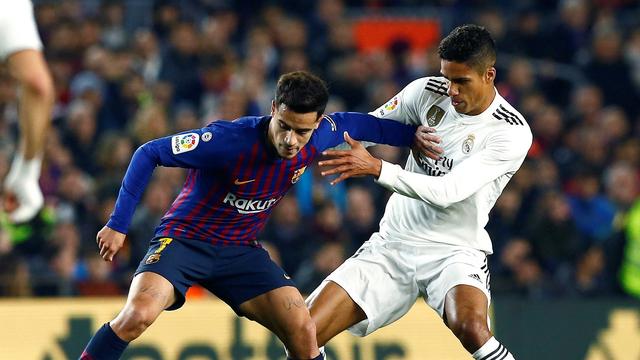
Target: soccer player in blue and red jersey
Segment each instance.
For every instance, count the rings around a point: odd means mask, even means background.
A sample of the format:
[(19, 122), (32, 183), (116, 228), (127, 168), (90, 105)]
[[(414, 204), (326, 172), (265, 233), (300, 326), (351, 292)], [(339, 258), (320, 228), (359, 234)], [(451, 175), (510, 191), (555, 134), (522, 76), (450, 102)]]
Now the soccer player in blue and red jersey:
[(140, 147), (133, 156), (124, 178), (111, 218), (97, 236), (101, 257), (110, 262), (123, 244), (134, 211), (156, 165), (189, 168), (183, 189), (160, 222), (147, 254), (140, 264), (133, 279), (125, 306), (115, 319), (101, 327), (90, 341), (80, 358), (84, 360), (118, 359), (129, 342), (140, 336), (164, 310), (176, 310), (184, 304), (186, 290), (195, 283), (202, 285), (228, 304), (237, 314), (258, 322), (276, 334), (289, 351), (289, 356), (298, 359), (322, 359), (316, 340), (315, 328), (301, 295), (288, 275), (272, 261), (256, 239), (274, 206), (296, 182), (317, 155), (346, 141), (353, 144), (355, 139), (398, 146), (410, 146), (413, 140), (415, 128), (361, 113), (338, 113), (323, 115), (328, 98), (328, 91), (323, 81), (307, 72), (293, 72), (282, 76), (278, 82), (270, 116), (240, 118), (232, 122), (217, 121), (203, 128), (151, 141)]

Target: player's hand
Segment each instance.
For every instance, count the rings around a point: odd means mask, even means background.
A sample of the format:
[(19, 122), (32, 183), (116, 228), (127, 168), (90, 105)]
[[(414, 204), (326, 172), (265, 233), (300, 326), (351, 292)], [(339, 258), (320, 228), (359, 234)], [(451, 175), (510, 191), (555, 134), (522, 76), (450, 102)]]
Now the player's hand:
[(339, 174), (339, 177), (330, 182), (332, 186), (350, 177), (359, 177), (369, 175), (379, 177), (382, 165), (381, 160), (374, 157), (365, 149), (363, 145), (349, 136), (347, 132), (344, 132), (344, 138), (351, 148), (350, 150), (328, 150), (323, 152), (323, 155), (330, 157), (330, 159), (321, 161), (317, 164), (320, 166), (333, 166), (333, 168), (321, 172), (322, 177), (330, 175)]
[(413, 150), (417, 151), (434, 160), (438, 160), (443, 152), (444, 151), (441, 147), (437, 145), (441, 142), (441, 138), (437, 135), (435, 135), (436, 130), (430, 127), (426, 127), (421, 125), (417, 129), (415, 134)]
[(122, 247), (124, 243), (126, 235), (110, 228), (105, 226), (97, 233), (96, 239), (98, 246), (100, 250), (100, 256), (106, 261), (112, 261), (115, 255)]

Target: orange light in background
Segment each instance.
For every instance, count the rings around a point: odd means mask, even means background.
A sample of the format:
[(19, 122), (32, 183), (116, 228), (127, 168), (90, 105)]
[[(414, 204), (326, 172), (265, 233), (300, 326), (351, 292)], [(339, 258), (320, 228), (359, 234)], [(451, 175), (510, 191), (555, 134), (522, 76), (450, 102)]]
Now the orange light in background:
[(427, 19), (405, 18), (394, 17), (392, 18), (366, 18), (358, 20), (354, 23), (354, 37), (359, 50), (366, 52), (382, 49), (386, 49), (392, 43), (402, 38), (409, 43), (414, 51), (433, 47), (440, 41), (440, 25), (438, 21), (433, 19)]

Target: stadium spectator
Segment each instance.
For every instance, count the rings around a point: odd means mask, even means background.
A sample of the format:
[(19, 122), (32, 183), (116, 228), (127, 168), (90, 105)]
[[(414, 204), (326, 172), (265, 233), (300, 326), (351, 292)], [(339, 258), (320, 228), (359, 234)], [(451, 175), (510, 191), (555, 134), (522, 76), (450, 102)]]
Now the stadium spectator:
[[(464, 19), (475, 16), (493, 31), (500, 53), (496, 86), (499, 91), (516, 87), (507, 74), (511, 71), (522, 86), (514, 104), (532, 124), (535, 141), (528, 158), (498, 201), (487, 229), (494, 239), (495, 256), (488, 258), (497, 279), (500, 254), (510, 237), (523, 231), (534, 249), (547, 246), (543, 231), (532, 235), (526, 232), (539, 221), (538, 213), (557, 213), (556, 205), (538, 199), (551, 190), (561, 198), (573, 194), (572, 179), (588, 157), (594, 158), (601, 184), (607, 184), (606, 174), (618, 172), (619, 164), (627, 162), (629, 178), (636, 179), (640, 165), (639, 118), (635, 110), (622, 119), (607, 87), (614, 86), (630, 93), (638, 87), (638, 31), (640, 24), (632, 1), (617, 1), (626, 6), (604, 9), (602, 3), (579, 0), (537, 2), (525, 11), (537, 12), (539, 37), (545, 38), (544, 60), (507, 52), (504, 35), (517, 32), (521, 3), (502, 1), (498, 10), (479, 3), (440, 1), (416, 8), (417, 1), (314, 1), (295, 2), (272, 1), (207, 2), (124, 1), (123, 22), (102, 11), (105, 0), (88, 1), (34, 1), (36, 21), (55, 88), (52, 126), (47, 133), (40, 182), (45, 201), (44, 214), (25, 224), (0, 223), (12, 245), (9, 256), (25, 263), (30, 274), (23, 293), (33, 293), (41, 273), (38, 259), (51, 256), (41, 245), (52, 239), (51, 227), (59, 222), (75, 222), (85, 247), (93, 245), (95, 231), (107, 220), (114, 196), (137, 140), (132, 131), (136, 115), (151, 105), (160, 107), (167, 120), (163, 135), (202, 126), (223, 111), (221, 97), (238, 94), (252, 103), (245, 112), (265, 111), (270, 105), (278, 73), (307, 68), (328, 75), (347, 68), (346, 59), (357, 55), (360, 66), (355, 66), (361, 87), (353, 98), (349, 88), (341, 89), (349, 98), (349, 109), (338, 95), (331, 98), (330, 103), (341, 104), (334, 111), (370, 109), (392, 97), (416, 74), (438, 75), (439, 58), (434, 48), (414, 48), (402, 38), (370, 53), (360, 52), (354, 38), (329, 35), (331, 30), (343, 34), (372, 13), (378, 16), (396, 16), (398, 6), (420, 18), (430, 19), (437, 13), (442, 34)], [(170, 35), (178, 24), (191, 23), (197, 39), (195, 69), (203, 90), (195, 103), (173, 105), (172, 84), (159, 80), (162, 62), (171, 48)], [(0, 71), (0, 176), (5, 178), (14, 149), (19, 148), (19, 95), (13, 78), (5, 71)], [(598, 195), (606, 194), (616, 207), (613, 236), (604, 241), (607, 277), (616, 279), (627, 238), (625, 218), (639, 193), (624, 185), (599, 187)], [(96, 115), (96, 164), (85, 164), (90, 158), (69, 138), (70, 105), (88, 101)], [(628, 72), (605, 74), (604, 85), (593, 79), (586, 66), (595, 58), (595, 37), (611, 29), (618, 34), (620, 55), (614, 56), (628, 65)], [(303, 49), (285, 50), (278, 45), (279, 22), (305, 24), (307, 39)], [(389, 192), (364, 178), (347, 181), (339, 196), (350, 193), (351, 187), (364, 187), (375, 201), (375, 222), (379, 222)], [(315, 242), (294, 241), (308, 238), (308, 232), (284, 235), (289, 226), (306, 229), (316, 210), (312, 206), (298, 222), (284, 227), (282, 244), (293, 242), (301, 245), (296, 250), (310, 255), (317, 250)], [(178, 193), (184, 181), (184, 172), (178, 169), (158, 169), (156, 178), (171, 195)], [(79, 218), (69, 200), (67, 174), (77, 170), (77, 189), (88, 201)], [(120, 257), (118, 263), (110, 269), (112, 277), (121, 281), (136, 270), (137, 260), (132, 255)], [(127, 41), (113, 49), (103, 33), (114, 23), (124, 25)], [(375, 155), (400, 164), (407, 153), (398, 148), (375, 147)], [(576, 267), (575, 255), (559, 255), (556, 259)], [(557, 275), (539, 258), (543, 270), (553, 280)], [(346, 81), (329, 83), (332, 93)], [(310, 196), (295, 192), (292, 202)], [(314, 167), (308, 167), (302, 182), (312, 175)], [(346, 217), (343, 223), (348, 230), (354, 226)], [(149, 225), (140, 231), (153, 232), (153, 225)], [(578, 243), (589, 242), (580, 233)], [(566, 296), (561, 291), (550, 296)], [(557, 80), (563, 87), (554, 86)]]
[(273, 245), (279, 252), (283, 269), (289, 274), (295, 274), (298, 270), (300, 264), (308, 254), (310, 248), (306, 241), (301, 241), (301, 239), (309, 239), (311, 234), (310, 230), (306, 224), (309, 218), (304, 218), (299, 209), (298, 203), (294, 195), (287, 195), (280, 201), (279, 205), (275, 208), (262, 236), (267, 241)]
[(342, 244), (334, 242), (329, 242), (318, 245), (316, 253), (303, 262), (294, 276), (296, 285), (303, 294), (310, 294), (320, 282), (335, 270), (345, 259), (345, 248)]

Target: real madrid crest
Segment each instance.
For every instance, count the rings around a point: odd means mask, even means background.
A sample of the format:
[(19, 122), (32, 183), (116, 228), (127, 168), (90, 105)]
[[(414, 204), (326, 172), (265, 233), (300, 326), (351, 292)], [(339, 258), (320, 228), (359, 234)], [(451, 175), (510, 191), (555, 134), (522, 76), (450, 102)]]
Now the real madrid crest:
[(294, 184), (298, 182), (301, 176), (302, 176), (306, 169), (306, 166), (303, 167), (294, 171), (291, 181), (292, 184)]
[(469, 154), (471, 151), (474, 145), (475, 136), (472, 134), (471, 134), (463, 141), (462, 146), (462, 152), (465, 154)]
[(438, 125), (441, 121), (445, 114), (445, 111), (441, 108), (436, 105), (432, 105), (429, 109), (427, 113), (427, 122), (429, 126), (434, 127)]

